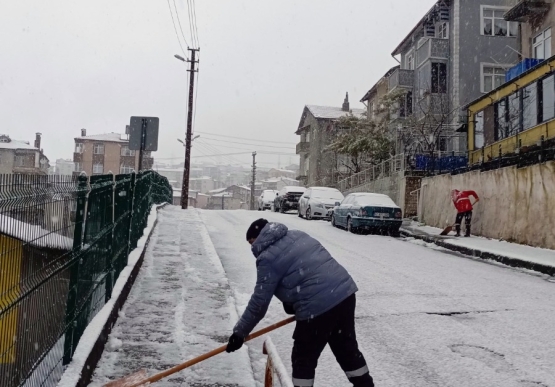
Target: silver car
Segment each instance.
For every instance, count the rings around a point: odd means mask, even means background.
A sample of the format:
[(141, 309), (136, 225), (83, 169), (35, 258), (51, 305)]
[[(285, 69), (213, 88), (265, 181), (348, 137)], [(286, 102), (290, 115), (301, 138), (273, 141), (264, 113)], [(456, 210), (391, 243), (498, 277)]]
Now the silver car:
[(278, 191), (274, 190), (264, 190), (258, 199), (258, 211), (261, 211), (270, 210), (273, 204), (275, 198)]
[(337, 202), (340, 202), (345, 198), (340, 191), (334, 188), (324, 187), (310, 187), (299, 200), (299, 217), (303, 217), (308, 220), (315, 219), (331, 219), (331, 214)]

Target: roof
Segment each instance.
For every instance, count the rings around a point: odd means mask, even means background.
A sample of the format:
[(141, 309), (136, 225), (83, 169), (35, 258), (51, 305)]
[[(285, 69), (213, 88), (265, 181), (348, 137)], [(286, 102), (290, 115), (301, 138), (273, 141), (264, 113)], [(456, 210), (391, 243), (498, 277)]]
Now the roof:
[(223, 192), (227, 190), (227, 188), (220, 188), (218, 189), (210, 190), (209, 193), (219, 193)]
[(389, 77), (394, 71), (400, 68), (400, 65), (397, 65), (388, 70), (384, 76), (379, 79), (376, 83), (364, 96), (360, 101), (361, 102), (367, 101), (370, 99), (370, 95), (377, 91), (377, 88), (380, 83), (385, 79)]
[(320, 106), (314, 105), (307, 105), (306, 107), (311, 113), (315, 118), (324, 119), (338, 119), (349, 114), (351, 111), (354, 116), (361, 116), (365, 113), (365, 109), (351, 109), (350, 112), (343, 111), (341, 107)]
[(308, 187), (313, 190), (326, 191), (339, 191), (335, 188), (327, 187), (319, 187), (315, 186), (317, 187)]
[(113, 133), (109, 133), (94, 135), (90, 135), (86, 136), (76, 137), (75, 140), (88, 140), (95, 141), (116, 142), (123, 142), (127, 143), (129, 141), (126, 139), (122, 139), (122, 136), (126, 136), (119, 133), (117, 133), (111, 132)]
[(38, 151), (39, 149), (29, 144), (28, 142), (15, 140), (11, 140), (10, 142), (0, 142), (0, 149), (21, 149)]
[(0, 233), (4, 234), (22, 241), (33, 247), (69, 250), (73, 249), (73, 239), (64, 236), (42, 228), (42, 227), (23, 222), (4, 215), (0, 215)]

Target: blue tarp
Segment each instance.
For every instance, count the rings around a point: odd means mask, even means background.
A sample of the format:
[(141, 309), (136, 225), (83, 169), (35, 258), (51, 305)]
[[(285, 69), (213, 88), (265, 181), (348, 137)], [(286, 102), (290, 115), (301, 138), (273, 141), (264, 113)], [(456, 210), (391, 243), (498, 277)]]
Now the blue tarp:
[(448, 171), (466, 167), (468, 164), (468, 158), (465, 156), (446, 156), (437, 158), (437, 157), (432, 158), (431, 156), (425, 155), (416, 155), (415, 157), (416, 169), (419, 170), (428, 171), (432, 170), (437, 171)]
[(544, 60), (531, 58), (527, 58), (515, 66), (509, 69), (506, 73), (505, 82), (508, 82), (534, 67)]

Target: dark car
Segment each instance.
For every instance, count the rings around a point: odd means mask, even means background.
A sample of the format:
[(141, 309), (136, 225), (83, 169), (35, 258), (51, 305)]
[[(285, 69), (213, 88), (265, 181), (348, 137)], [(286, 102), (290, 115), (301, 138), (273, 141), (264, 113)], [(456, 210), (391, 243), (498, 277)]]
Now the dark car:
[(276, 196), (274, 200), (274, 211), (283, 213), (289, 211), (298, 209), (299, 200), (306, 190), (304, 187), (292, 186), (286, 186), (279, 191)]
[(371, 193), (354, 193), (347, 196), (339, 205), (334, 208), (331, 221), (334, 227), (342, 227), (353, 233), (365, 230), (370, 232), (375, 231), (387, 232), (392, 235), (398, 235), (400, 227), (402, 224), (402, 211), (387, 195)]

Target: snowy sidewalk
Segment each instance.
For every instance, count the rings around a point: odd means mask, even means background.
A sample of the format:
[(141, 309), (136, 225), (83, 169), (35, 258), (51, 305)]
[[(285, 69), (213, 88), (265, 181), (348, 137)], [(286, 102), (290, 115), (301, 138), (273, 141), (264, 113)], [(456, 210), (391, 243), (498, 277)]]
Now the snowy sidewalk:
[[(146, 253), (143, 266), (129, 297), (113, 330), (101, 360), (95, 372), (91, 386), (99, 386), (106, 382), (144, 368), (151, 374), (161, 371), (220, 346), (226, 342), (237, 316), (234, 302), (228, 281), (205, 226), (196, 210), (184, 211), (172, 205), (159, 211), (159, 220)], [(156, 386), (212, 386), (255, 387), (251, 363), (246, 349), (231, 355), (222, 354), (159, 382)]]
[(464, 254), (486, 259), (494, 260), (510, 266), (523, 268), (537, 271), (554, 276), (555, 274), (555, 250), (544, 249), (503, 241), (481, 237), (462, 238), (457, 238), (452, 235), (448, 236), (439, 236), (442, 230), (438, 228), (426, 226), (414, 222), (407, 225), (403, 225), (401, 230), (407, 235), (426, 242), (435, 244), (444, 248), (460, 252)]

